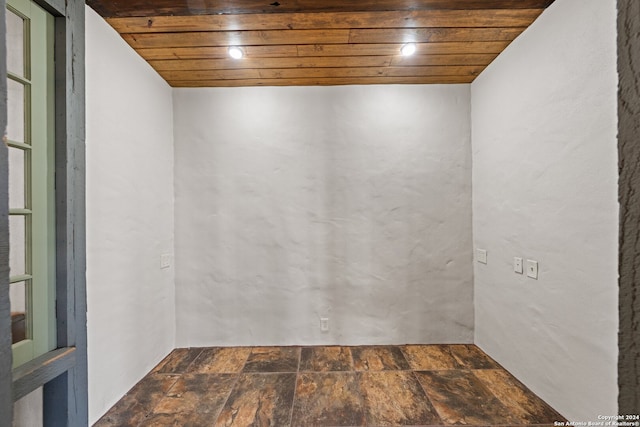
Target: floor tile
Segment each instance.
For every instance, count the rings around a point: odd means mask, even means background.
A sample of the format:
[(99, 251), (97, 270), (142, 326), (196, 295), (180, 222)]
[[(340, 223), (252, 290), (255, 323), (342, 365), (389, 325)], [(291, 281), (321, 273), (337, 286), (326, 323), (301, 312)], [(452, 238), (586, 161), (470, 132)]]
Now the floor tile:
[(302, 348), (301, 352), (300, 371), (313, 371), (317, 372), (340, 371), (353, 371), (353, 362), (350, 349), (348, 347), (330, 346), (328, 347), (306, 347)]
[(396, 370), (402, 370), (411, 369), (402, 352), (399, 347), (393, 346), (375, 346), (373, 347), (353, 347), (352, 352), (355, 369), (358, 371), (373, 371)]
[(295, 391), (296, 373), (270, 373), (268, 374), (241, 374), (238, 381), (220, 414), (215, 425), (228, 427), (257, 426), (289, 426), (291, 410)]
[(138, 427), (200, 427), (213, 426), (215, 422), (215, 416), (211, 414), (201, 413), (180, 413), (176, 414), (153, 414), (140, 424)]
[(300, 355), (300, 347), (254, 347), (251, 352), (243, 370), (245, 372), (297, 372)]
[(451, 353), (460, 366), (467, 369), (501, 369), (500, 365), (492, 359), (476, 346), (474, 345), (447, 345)]
[(410, 366), (414, 370), (424, 371), (431, 370), (436, 370), (459, 369), (460, 366), (449, 350), (448, 346), (436, 345), (406, 345), (401, 348)]
[(441, 421), (418, 381), (412, 371), (387, 371), (383, 372), (360, 372), (359, 383), (363, 396), (366, 415), (367, 425), (377, 426), (398, 425), (434, 425), (441, 424)]
[(241, 372), (246, 362), (251, 351), (251, 348), (245, 347), (235, 347), (233, 348), (205, 348), (189, 367), (187, 372), (192, 373), (237, 373)]
[(154, 408), (179, 378), (177, 375), (166, 375), (150, 374), (144, 378), (137, 384), (93, 426), (102, 427), (107, 427), (116, 426), (120, 427), (137, 426)]
[(509, 410), (514, 415), (523, 423), (530, 424), (552, 424), (556, 421), (564, 421), (563, 417), (541, 399), (534, 394), (509, 373), (503, 370), (474, 370), (474, 375), (481, 380), (484, 384)]
[(180, 348), (173, 351), (153, 369), (152, 373), (184, 373), (192, 362), (196, 359), (201, 352), (203, 348)]
[(215, 418), (221, 410), (237, 380), (238, 376), (231, 374), (183, 374), (154, 409), (154, 414), (165, 414), (196, 413), (209, 414)]
[(302, 373), (298, 375), (296, 390), (296, 397), (293, 408), (292, 421), (292, 426), (362, 426), (365, 422), (365, 416), (356, 373), (350, 372), (331, 372), (329, 373)]
[(518, 424), (519, 419), (511, 415), (509, 411), (483, 384), (470, 370), (446, 370), (440, 371), (415, 372), (426, 393), (441, 419), (447, 424), (484, 425), (498, 424), (505, 425)]

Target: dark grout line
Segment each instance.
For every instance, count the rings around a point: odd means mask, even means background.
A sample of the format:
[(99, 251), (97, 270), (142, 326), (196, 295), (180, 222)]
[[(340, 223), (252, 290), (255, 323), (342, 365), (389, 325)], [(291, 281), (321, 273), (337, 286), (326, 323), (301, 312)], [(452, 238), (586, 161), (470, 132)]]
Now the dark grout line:
[(293, 399), (292, 397), (291, 406), (289, 420), (289, 426), (292, 426), (293, 420), (293, 414), (296, 400), (297, 392), (297, 386), (300, 373), (300, 369), (302, 352), (302, 348), (300, 348), (299, 351), (298, 360), (298, 364), (296, 372), (296, 376), (294, 384)]
[[(168, 394), (173, 388), (180, 379), (182, 374), (178, 374), (174, 373), (175, 374), (170, 374), (176, 376), (175, 380), (167, 390), (167, 391), (163, 393), (162, 397), (158, 399), (157, 403), (146, 412), (142, 420), (136, 425), (139, 427), (149, 419), (152, 415), (155, 409), (168, 395)], [(148, 377), (149, 375), (148, 373), (141, 381)]]
[(420, 387), (423, 391), (429, 403), (433, 409), (436, 413), (441, 423), (441, 424), (438, 425), (446, 425), (441, 415), (436, 406), (433, 402), (429, 394), (426, 389), (421, 382), (417, 375), (417, 371), (413, 370), (412, 372), (413, 376), (418, 383)]
[[(204, 349), (203, 348), (199, 348), (199, 351), (196, 357), (194, 357), (192, 361), (186, 366), (183, 372), (183, 373), (187, 373), (189, 370), (189, 369), (202, 354), (204, 351)], [(190, 351), (193, 348), (189, 348)]]
[(235, 389), (240, 379), (241, 372), (237, 374), (233, 374), (235, 375), (235, 380), (232, 385), (229, 389), (229, 391), (224, 401), (220, 406), (220, 408), (215, 415), (214, 419), (217, 424), (218, 419), (222, 413), (231, 395)]

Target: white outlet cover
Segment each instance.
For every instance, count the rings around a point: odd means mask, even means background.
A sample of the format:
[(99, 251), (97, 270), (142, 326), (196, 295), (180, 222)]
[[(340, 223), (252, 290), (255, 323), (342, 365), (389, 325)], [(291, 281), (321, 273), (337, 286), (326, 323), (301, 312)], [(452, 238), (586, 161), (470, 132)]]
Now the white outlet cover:
[(327, 318), (321, 318), (320, 321), (320, 328), (322, 332), (326, 332), (329, 331), (329, 319)]
[(523, 258), (519, 257), (514, 257), (514, 272), (519, 274), (523, 274)]
[(538, 262), (534, 260), (527, 260), (527, 277), (534, 279), (538, 279)]
[(477, 262), (485, 264), (487, 264), (487, 251), (483, 249), (477, 248), (476, 251), (476, 256)]

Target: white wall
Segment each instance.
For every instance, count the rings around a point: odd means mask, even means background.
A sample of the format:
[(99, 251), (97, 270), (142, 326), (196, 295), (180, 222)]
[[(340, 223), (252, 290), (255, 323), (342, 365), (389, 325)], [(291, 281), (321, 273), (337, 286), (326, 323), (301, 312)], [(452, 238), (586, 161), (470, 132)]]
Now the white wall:
[(87, 162), (87, 261), (89, 389), (90, 422), (95, 421), (174, 347), (175, 327), (175, 293), (173, 268), (160, 270), (160, 254), (173, 253), (173, 128), (171, 88), (91, 9), (86, 8)]
[[(617, 412), (617, 256), (618, 236), (616, 108), (616, 8), (614, 0), (557, 0), (554, 4), (487, 69), (472, 85), (473, 197), (474, 244), (489, 251), (489, 264), (475, 264), (476, 343), (567, 417), (577, 421)], [(515, 256), (538, 260), (540, 271), (538, 281), (514, 273), (512, 263)]]
[(13, 409), (13, 427), (38, 427), (43, 426), (43, 387), (40, 387), (15, 402)]
[[(181, 346), (224, 345), (351, 344), (472, 342), (473, 334), (471, 243), (469, 85), (464, 85), (434, 86), (381, 86), (202, 89), (179, 89), (174, 91), (175, 136), (177, 345)], [(330, 317), (330, 332), (320, 333), (319, 317)]]

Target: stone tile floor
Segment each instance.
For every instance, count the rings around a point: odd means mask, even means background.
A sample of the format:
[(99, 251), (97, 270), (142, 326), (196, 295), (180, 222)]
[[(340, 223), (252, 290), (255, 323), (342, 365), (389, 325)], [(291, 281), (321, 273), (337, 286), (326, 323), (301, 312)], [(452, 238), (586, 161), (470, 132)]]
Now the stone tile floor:
[(407, 345), (403, 346), (317, 347), (252, 347), (176, 349), (134, 387), (96, 423), (94, 427), (119, 426), (314, 426), (463, 425), (486, 426), (549, 425), (565, 419), (477, 347), (473, 345)]

